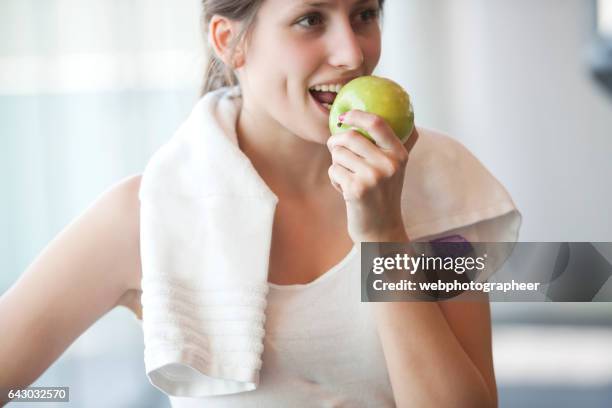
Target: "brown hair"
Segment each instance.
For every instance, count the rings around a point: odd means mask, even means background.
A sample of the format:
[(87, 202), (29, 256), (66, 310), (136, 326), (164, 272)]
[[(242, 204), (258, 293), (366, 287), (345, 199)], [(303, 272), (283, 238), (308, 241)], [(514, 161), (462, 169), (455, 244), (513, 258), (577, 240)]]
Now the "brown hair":
[[(264, 0), (202, 0), (202, 22), (204, 26), (204, 32), (206, 36), (204, 40), (207, 45), (207, 59), (202, 87), (200, 93), (201, 96), (209, 92), (225, 86), (233, 86), (239, 83), (232, 70), (227, 67), (216, 55), (208, 42), (207, 37), (209, 24), (213, 15), (219, 15), (232, 20), (240, 22), (242, 26), (241, 30), (237, 37), (230, 43), (230, 48), (233, 54), (237, 45), (245, 35), (252, 28), (256, 15)], [(379, 0), (379, 4), (381, 11), (385, 0)]]

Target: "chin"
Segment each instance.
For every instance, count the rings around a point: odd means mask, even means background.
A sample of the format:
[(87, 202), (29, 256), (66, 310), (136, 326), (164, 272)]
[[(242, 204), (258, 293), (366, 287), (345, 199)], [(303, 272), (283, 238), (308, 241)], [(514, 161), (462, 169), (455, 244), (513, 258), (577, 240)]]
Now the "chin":
[(319, 144), (325, 145), (331, 134), (328, 127), (328, 123), (319, 117), (314, 118), (306, 115), (301, 115), (300, 124), (299, 128), (294, 127), (287, 128), (298, 137), (306, 141)]
[(308, 140), (314, 143), (323, 144), (321, 145), (326, 145), (327, 141), (331, 135), (327, 126), (327, 123), (323, 124), (323, 125), (319, 124), (310, 132), (308, 136)]

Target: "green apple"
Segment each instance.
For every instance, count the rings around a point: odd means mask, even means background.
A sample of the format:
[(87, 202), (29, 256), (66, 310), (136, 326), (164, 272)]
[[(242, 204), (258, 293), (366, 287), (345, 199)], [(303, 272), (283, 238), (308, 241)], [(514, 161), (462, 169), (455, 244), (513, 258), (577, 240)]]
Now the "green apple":
[(404, 143), (411, 134), (414, 128), (414, 114), (409, 95), (400, 85), (389, 79), (375, 76), (363, 76), (352, 80), (343, 87), (336, 97), (330, 110), (329, 121), (329, 127), (332, 135), (339, 132), (354, 129), (372, 141), (375, 141), (365, 130), (345, 124), (339, 125), (338, 117), (349, 110), (356, 109), (375, 114), (383, 118), (390, 126), (398, 138)]

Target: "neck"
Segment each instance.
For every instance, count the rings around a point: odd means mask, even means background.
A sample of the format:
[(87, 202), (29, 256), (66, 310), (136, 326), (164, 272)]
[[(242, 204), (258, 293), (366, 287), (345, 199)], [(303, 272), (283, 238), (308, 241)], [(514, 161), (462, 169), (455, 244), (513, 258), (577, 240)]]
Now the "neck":
[(248, 157), (259, 174), (266, 183), (277, 196), (300, 198), (311, 197), (316, 194), (333, 190), (328, 174), (328, 169), (332, 164), (331, 155), (326, 145), (302, 139), (288, 131), (275, 121), (262, 119), (264, 115), (254, 115), (252, 110), (242, 106), (238, 119), (237, 132), (239, 146), (243, 153)]

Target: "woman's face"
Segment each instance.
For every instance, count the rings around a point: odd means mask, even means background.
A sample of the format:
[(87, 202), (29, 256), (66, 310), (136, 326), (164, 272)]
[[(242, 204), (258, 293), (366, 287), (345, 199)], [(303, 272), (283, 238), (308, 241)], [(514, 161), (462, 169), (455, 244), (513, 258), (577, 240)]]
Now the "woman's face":
[(328, 111), (315, 101), (309, 90), (315, 85), (330, 84), (344, 84), (354, 77), (371, 74), (379, 61), (381, 48), (378, 0), (265, 0), (258, 12), (253, 30), (247, 42), (244, 65), (237, 71), (244, 97), (253, 113), (267, 118), (274, 126), (278, 126), (306, 140), (324, 143), (329, 136), (328, 121)]

